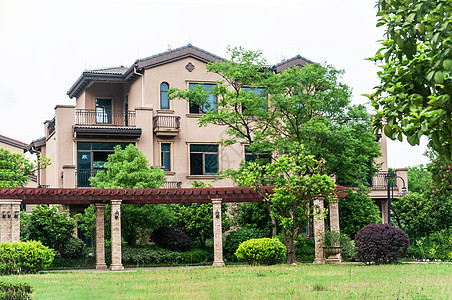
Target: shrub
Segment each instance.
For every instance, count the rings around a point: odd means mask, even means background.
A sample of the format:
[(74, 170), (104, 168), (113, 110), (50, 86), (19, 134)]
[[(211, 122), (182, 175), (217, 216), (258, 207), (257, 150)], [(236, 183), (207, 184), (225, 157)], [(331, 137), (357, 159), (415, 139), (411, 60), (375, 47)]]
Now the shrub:
[(40, 242), (34, 241), (28, 241), (26, 242), (0, 243), (0, 274), (18, 274), (35, 273), (48, 267), (52, 262), (54, 258), (54, 252), (50, 249), (44, 246)]
[(86, 245), (85, 244), (82, 240), (76, 237), (71, 237), (66, 244), (61, 247), (60, 251), (61, 257), (66, 258), (81, 258), (83, 255), (83, 251)]
[(342, 260), (346, 262), (352, 261), (355, 254), (355, 248), (354, 243), (348, 235), (341, 233), (340, 238), (340, 243), (343, 248), (341, 254)]
[(264, 236), (261, 230), (253, 228), (242, 228), (232, 232), (227, 236), (226, 236), (223, 248), (224, 252), (224, 258), (229, 261), (236, 261), (237, 259), (234, 254), (237, 249), (242, 242), (252, 239), (263, 238)]
[(153, 232), (152, 236), (155, 243), (157, 245), (160, 247), (171, 250), (176, 250), (181, 251), (188, 248), (192, 245), (192, 241), (189, 235), (185, 232), (183, 228), (177, 227), (172, 227), (162, 226)]
[(367, 263), (373, 262), (377, 264), (385, 264), (397, 262), (406, 252), (409, 245), (409, 239), (407, 234), (400, 229), (386, 224), (371, 224), (360, 229), (355, 238), (356, 256), (358, 260)]
[(427, 259), (431, 261), (439, 260), (444, 261), (452, 261), (452, 228), (447, 229), (432, 233), (428, 237), (424, 237), (416, 241), (416, 245), (412, 245), (409, 249), (409, 254), (413, 256), (418, 259)]
[(263, 238), (259, 239), (251, 239), (240, 244), (235, 254), (239, 260), (243, 260), (248, 262), (248, 264), (253, 265), (259, 264), (260, 265), (272, 265), (277, 263), (286, 259), (287, 254), (287, 250), (283, 243), (281, 243), (278, 239), (274, 238)]
[(209, 261), (213, 261), (213, 249), (209, 249), (210, 251), (203, 249), (195, 248), (183, 253), (184, 258), (184, 262), (188, 264), (204, 263)]
[(298, 245), (296, 251), (296, 257), (297, 261), (302, 262), (302, 261), (307, 262), (311, 262), (314, 260), (315, 256), (315, 243), (313, 240), (307, 239), (302, 235), (300, 235), (298, 241)]
[(25, 299), (30, 299), (30, 298), (29, 294), (33, 292), (31, 286), (25, 283), (20, 284), (15, 284), (0, 282), (0, 299), (5, 299), (7, 300), (12, 299), (16, 299), (20, 300)]

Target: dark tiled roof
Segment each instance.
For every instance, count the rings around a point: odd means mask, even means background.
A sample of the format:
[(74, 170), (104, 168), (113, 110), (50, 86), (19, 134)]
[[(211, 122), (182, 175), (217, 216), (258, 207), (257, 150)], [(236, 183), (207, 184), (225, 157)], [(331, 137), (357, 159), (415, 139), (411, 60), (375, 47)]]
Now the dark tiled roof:
[(122, 66), (116, 66), (114, 67), (104, 68), (88, 70), (86, 70), (82, 73), (102, 74), (119, 75), (124, 75), (129, 69), (129, 68)]
[(212, 53), (204, 50), (195, 46), (193, 46), (190, 42), (188, 45), (173, 49), (157, 54), (145, 58), (139, 59), (135, 62), (140, 62), (148, 60), (159, 57), (165, 55), (169, 54), (182, 50), (192, 48), (214, 57), (218, 59), (219, 60), (224, 60), (223, 58)]
[(27, 146), (27, 144), (11, 138), (1, 135), (0, 136), (0, 143), (4, 143), (9, 145), (15, 147), (22, 149), (22, 150), (26, 148)]
[(289, 62), (294, 60), (299, 59), (306, 61), (308, 63), (313, 64), (314, 62), (298, 54), (298, 55), (295, 56), (291, 58), (285, 60), (279, 63), (274, 65), (273, 67), (278, 67), (285, 64), (289, 63)]

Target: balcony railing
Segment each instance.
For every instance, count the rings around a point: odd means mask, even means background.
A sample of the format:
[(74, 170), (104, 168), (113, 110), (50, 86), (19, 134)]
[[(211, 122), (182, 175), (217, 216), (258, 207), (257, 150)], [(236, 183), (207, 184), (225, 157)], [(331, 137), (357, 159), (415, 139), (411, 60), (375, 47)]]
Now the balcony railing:
[(154, 119), (154, 128), (163, 128), (180, 129), (180, 117), (178, 116), (155, 116)]
[(76, 174), (77, 182), (77, 187), (91, 187), (89, 179), (91, 177), (97, 176), (96, 175), (98, 171), (103, 171), (105, 170), (97, 169), (92, 169), (88, 170), (77, 170)]
[(163, 186), (163, 188), (181, 188), (182, 186), (182, 182), (178, 181), (166, 181)]
[(116, 126), (135, 127), (135, 111), (123, 111), (101, 110), (97, 110), (77, 109), (76, 112), (76, 125), (82, 125), (105, 126)]
[[(367, 179), (367, 187), (374, 189), (386, 189), (388, 185), (388, 171), (381, 171), (377, 173), (372, 177)], [(336, 178), (336, 181), (339, 185), (347, 187), (352, 187), (352, 185), (341, 181), (340, 178)]]

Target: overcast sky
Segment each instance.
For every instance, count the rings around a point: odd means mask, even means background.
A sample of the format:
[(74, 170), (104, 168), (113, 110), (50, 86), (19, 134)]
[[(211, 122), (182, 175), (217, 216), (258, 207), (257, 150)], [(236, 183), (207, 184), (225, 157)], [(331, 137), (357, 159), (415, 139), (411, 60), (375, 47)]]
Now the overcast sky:
[[(42, 1), (0, 0), (0, 59), (1, 63), (0, 82), (0, 134), (28, 143), (44, 135), (43, 121), (53, 118), (55, 104), (75, 104), (75, 99), (69, 99), (66, 92), (86, 68), (90, 69), (121, 65), (130, 66), (135, 60), (166, 51), (169, 47), (176, 48), (189, 43), (227, 59), (226, 46), (240, 46), (253, 50), (260, 50), (271, 65), (299, 54), (316, 62), (325, 62), (346, 71), (342, 81), (353, 88), (353, 103), (366, 103), (367, 99), (360, 94), (370, 93), (377, 82), (377, 66), (364, 59), (373, 55), (380, 45), (376, 41), (382, 38), (382, 30), (376, 28), (375, 2), (366, 0), (277, 0), (273, 1), (265, 0), (185, 0), (155, 1), (151, 0), (121, 1)], [(425, 144), (420, 147), (410, 147), (407, 143), (391, 142), (389, 146), (389, 166), (394, 168), (417, 165), (429, 161), (422, 154), (425, 150)]]

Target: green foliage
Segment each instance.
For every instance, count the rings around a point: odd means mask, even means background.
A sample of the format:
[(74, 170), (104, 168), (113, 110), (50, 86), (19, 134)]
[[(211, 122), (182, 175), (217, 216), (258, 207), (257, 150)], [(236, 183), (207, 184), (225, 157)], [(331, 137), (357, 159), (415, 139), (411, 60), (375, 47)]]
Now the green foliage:
[(182, 251), (188, 249), (192, 245), (192, 241), (190, 237), (183, 228), (179, 227), (171, 227), (163, 226), (153, 231), (152, 238), (156, 245), (162, 248), (177, 251)]
[(31, 215), (27, 213), (24, 211), (20, 211), (20, 239), (21, 241), (25, 241), (29, 240), (29, 229), (28, 225), (30, 221)]
[(22, 274), (35, 273), (48, 267), (52, 262), (54, 258), (54, 252), (50, 249), (44, 246), (40, 242), (34, 241), (29, 241), (25, 242), (16, 242), (0, 243), (0, 274), (4, 275), (11, 274)]
[(365, 194), (358, 192), (356, 193), (350, 190), (347, 191), (347, 196), (339, 200), (339, 212), (340, 218), (339, 220), (341, 231), (353, 238), (360, 229), (365, 226), (373, 223), (377, 223), (381, 222), (380, 214), (378, 206)]
[(236, 257), (234, 254), (238, 248), (241, 243), (251, 239), (256, 239), (264, 237), (263, 232), (259, 230), (254, 228), (241, 228), (231, 232), (226, 236), (223, 247), (223, 254), (224, 258), (228, 261), (235, 261)]
[(88, 237), (91, 242), (91, 247), (94, 240), (95, 242), (96, 223), (95, 206), (93, 205), (89, 205), (84, 211), (83, 213), (79, 213), (75, 215), (75, 219), (77, 223), (77, 226), (85, 237)]
[(78, 258), (82, 256), (83, 251), (86, 246), (84, 242), (80, 239), (76, 237), (72, 236), (63, 246), (60, 250), (61, 257), (66, 258)]
[(240, 244), (235, 254), (238, 259), (248, 262), (248, 264), (253, 265), (272, 265), (282, 261), (286, 259), (287, 250), (283, 243), (281, 243), (278, 239), (274, 238), (262, 238), (260, 239), (252, 239), (244, 242)]
[(240, 203), (235, 206), (233, 211), (234, 217), (233, 221), (240, 227), (256, 229), (262, 232), (263, 236), (261, 237), (270, 237), (272, 233), (272, 225), (270, 215), (268, 211), (266, 203), (260, 202), (249, 202), (245, 203)]
[(377, 129), (384, 128), (385, 135), (393, 139), (403, 140), (402, 134), (406, 135), (408, 142), (412, 145), (419, 144), (420, 137), (425, 134), (429, 139), (429, 145), (447, 161), (452, 161), (452, 104), (451, 100), (452, 90), (452, 10), (450, 0), (439, 0), (435, 1), (425, 0), (398, 0), (392, 1), (378, 0), (378, 21), (377, 26), (386, 26), (386, 38), (382, 43), (382, 47), (371, 60), (382, 63), (379, 73), (380, 83), (373, 94), (369, 96), (377, 113), (375, 125)]
[(61, 252), (67, 242), (71, 239), (75, 225), (75, 221), (72, 219), (67, 211), (59, 213), (57, 205), (38, 205), (33, 210), (28, 225), (28, 239), (40, 241), (44, 245), (49, 247), (57, 251)]
[(352, 261), (354, 258), (356, 252), (355, 249), (354, 243), (349, 236), (343, 233), (341, 233), (340, 240), (340, 244), (343, 248), (341, 254), (342, 260), (346, 262)]
[(341, 246), (340, 241), (340, 232), (336, 231), (332, 231), (328, 230), (329, 231), (325, 231), (322, 235), (322, 239), (323, 247), (336, 247)]
[(0, 299), (7, 300), (26, 300), (30, 299), (30, 294), (32, 293), (32, 289), (30, 285), (26, 283), (13, 284), (9, 283), (0, 282)]
[(411, 246), (409, 249), (409, 253), (413, 255), (416, 258), (421, 260), (438, 261), (436, 260), (445, 261), (452, 261), (452, 228), (451, 228), (432, 233), (428, 237), (423, 237), (416, 241), (416, 244)]
[(432, 175), (427, 169), (427, 168), (422, 165), (418, 165), (420, 166), (409, 167), (408, 170), (408, 175), (407, 175), (409, 191), (412, 193), (422, 193), (426, 186), (430, 184), (432, 180)]
[(21, 153), (13, 152), (6, 148), (0, 147), (0, 188), (9, 188), (22, 187), (26, 185), (29, 180), (28, 176), (33, 174), (34, 170), (33, 164)]
[(313, 240), (305, 238), (304, 236), (300, 236), (298, 241), (298, 245), (296, 251), (296, 258), (298, 262), (312, 262), (315, 258), (315, 243)]
[(114, 148), (115, 153), (108, 156), (107, 162), (105, 164), (106, 172), (97, 172), (95, 177), (91, 177), (90, 180), (92, 187), (97, 188), (160, 188), (165, 181), (165, 172), (159, 168), (150, 168), (149, 163), (144, 154), (140, 152), (138, 148), (133, 144), (129, 144), (123, 151), (119, 145)]

